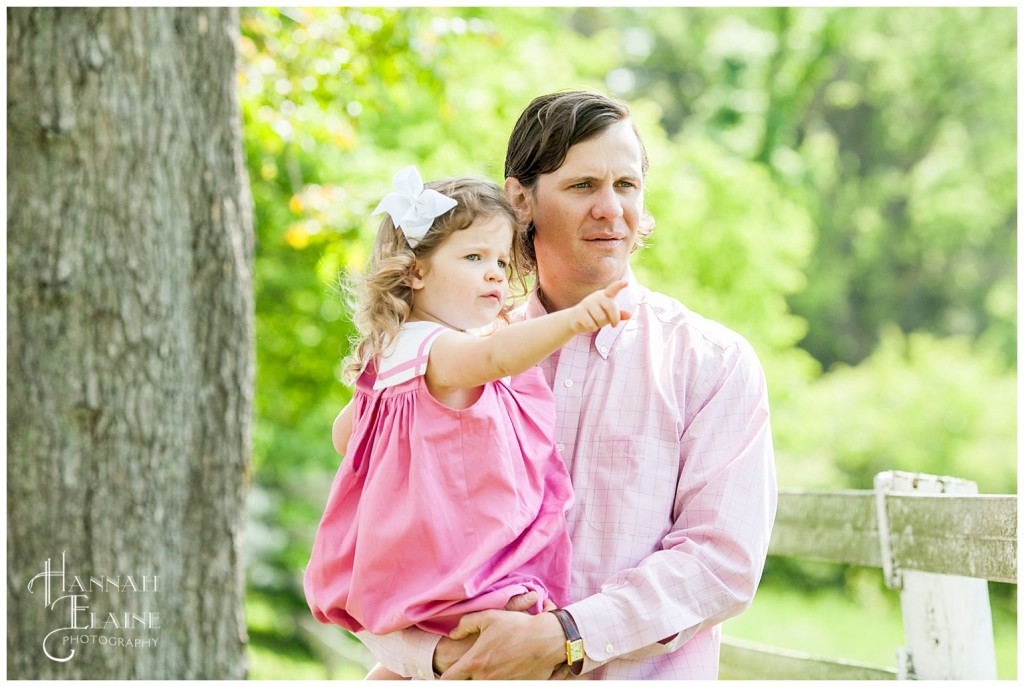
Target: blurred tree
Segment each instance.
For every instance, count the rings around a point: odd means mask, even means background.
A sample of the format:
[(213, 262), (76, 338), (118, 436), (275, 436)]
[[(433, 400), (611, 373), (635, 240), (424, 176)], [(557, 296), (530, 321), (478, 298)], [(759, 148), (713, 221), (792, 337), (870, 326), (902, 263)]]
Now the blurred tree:
[[(8, 248), (7, 677), (20, 679), (243, 678), (246, 672), (241, 539), (249, 461), (253, 363), (251, 198), (243, 164), (236, 82), (237, 11), (227, 9), (74, 9), (14, 8), (8, 10)], [(129, 590), (93, 592), (91, 578), (135, 578)], [(68, 603), (55, 597), (84, 588), (83, 612), (67, 616)], [(48, 561), (65, 576), (27, 585)], [(142, 627), (125, 628), (124, 613), (144, 618)], [(43, 587), (53, 582), (53, 610), (46, 608)], [(93, 638), (88, 645), (61, 643), (84, 634)], [(123, 645), (139, 639), (157, 640), (150, 646)], [(70, 660), (52, 661), (42, 652), (44, 636), (51, 656)], [(133, 591), (148, 578), (149, 592)]]

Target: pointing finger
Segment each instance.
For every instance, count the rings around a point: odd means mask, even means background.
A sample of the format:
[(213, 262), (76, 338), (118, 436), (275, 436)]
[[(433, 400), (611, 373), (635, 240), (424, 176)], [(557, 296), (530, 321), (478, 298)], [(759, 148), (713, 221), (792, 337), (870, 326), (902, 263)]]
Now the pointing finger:
[(619, 309), (613, 300), (605, 300), (600, 303), (601, 310), (603, 311), (604, 319), (612, 326), (617, 326), (619, 319)]
[(624, 280), (619, 280), (607, 286), (604, 291), (605, 295), (611, 298), (613, 298), (626, 287), (628, 282)]

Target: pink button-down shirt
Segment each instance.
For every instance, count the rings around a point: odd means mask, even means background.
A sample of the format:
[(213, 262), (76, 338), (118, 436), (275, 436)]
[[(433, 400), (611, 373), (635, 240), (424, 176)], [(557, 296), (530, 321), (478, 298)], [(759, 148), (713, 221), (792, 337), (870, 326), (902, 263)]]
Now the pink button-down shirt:
[[(603, 679), (716, 679), (719, 669), (720, 623), (748, 607), (763, 570), (777, 498), (766, 386), (763, 371), (750, 345), (736, 333), (691, 311), (677, 301), (640, 286), (629, 273), (630, 284), (618, 300), (633, 316), (616, 327), (578, 336), (540, 365), (555, 394), (557, 412), (556, 441), (572, 478), (577, 501), (567, 517), (573, 548), (573, 571), (569, 610), (579, 627), (585, 647), (584, 677)], [(413, 677), (432, 678), (431, 661), (438, 636), (408, 629), (385, 637), (358, 634), (386, 666)], [(535, 295), (526, 308), (529, 317), (545, 313)]]

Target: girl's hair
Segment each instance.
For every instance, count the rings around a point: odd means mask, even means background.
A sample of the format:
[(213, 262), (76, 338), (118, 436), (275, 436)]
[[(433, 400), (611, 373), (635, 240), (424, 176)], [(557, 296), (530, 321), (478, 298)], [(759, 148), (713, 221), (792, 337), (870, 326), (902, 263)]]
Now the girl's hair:
[[(463, 177), (425, 183), (425, 188), (435, 190), (455, 200), (457, 204), (453, 209), (435, 218), (431, 227), (416, 246), (412, 248), (401, 230), (395, 226), (390, 216), (386, 215), (379, 226), (369, 262), (362, 274), (352, 274), (342, 286), (348, 297), (358, 335), (351, 341), (351, 352), (344, 362), (343, 377), (349, 384), (387, 348), (409, 316), (413, 301), (413, 289), (408, 285), (416, 262), (428, 259), (454, 232), (466, 229), (477, 220), (498, 217), (507, 219), (514, 230), (509, 263), (509, 280), (513, 296), (523, 296), (527, 290), (526, 280), (528, 273), (523, 260), (525, 232), (502, 188), (494, 182), (475, 178)], [(512, 304), (506, 303), (499, 316), (506, 320)]]

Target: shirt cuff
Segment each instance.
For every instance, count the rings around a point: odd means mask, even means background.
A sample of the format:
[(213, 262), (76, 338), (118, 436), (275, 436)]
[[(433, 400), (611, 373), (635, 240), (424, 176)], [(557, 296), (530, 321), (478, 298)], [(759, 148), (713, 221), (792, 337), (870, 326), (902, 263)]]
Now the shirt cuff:
[(628, 637), (618, 630), (632, 625), (622, 621), (616, 610), (615, 600), (606, 595), (598, 593), (565, 607), (573, 617), (584, 641), (584, 650), (585, 654), (583, 672), (588, 672), (612, 660), (627, 657), (631, 659), (638, 659), (672, 652), (678, 649), (695, 634), (697, 628), (679, 632), (665, 645), (656, 640), (648, 644), (642, 644), (634, 632)]
[(434, 653), (441, 635), (413, 628), (384, 635), (374, 635), (364, 630), (355, 634), (366, 645), (377, 660), (387, 668), (402, 675), (415, 679), (426, 680), (434, 680), (433, 663)]
[[(596, 663), (593, 667), (628, 652), (617, 646), (619, 638), (611, 629), (608, 620), (617, 616), (609, 598), (601, 594), (595, 594), (570, 605), (565, 608), (573, 617), (582, 636), (586, 659)], [(588, 668), (585, 661), (584, 671)]]

